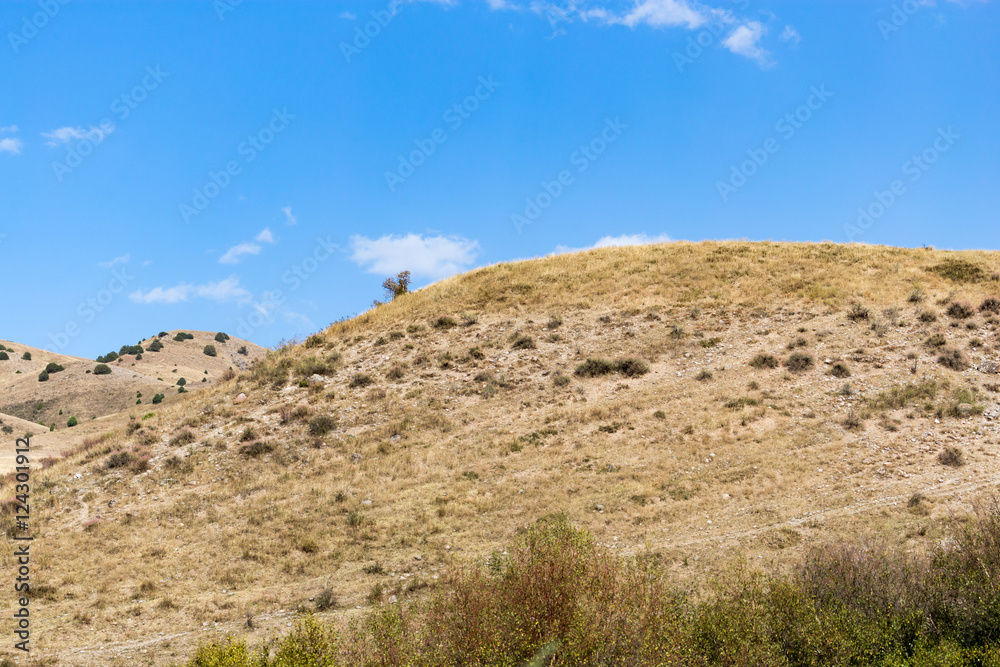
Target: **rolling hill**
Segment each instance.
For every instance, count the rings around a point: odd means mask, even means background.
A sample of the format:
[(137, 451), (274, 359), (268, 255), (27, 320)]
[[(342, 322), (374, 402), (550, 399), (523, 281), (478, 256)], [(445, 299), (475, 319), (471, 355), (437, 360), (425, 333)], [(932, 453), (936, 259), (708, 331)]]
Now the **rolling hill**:
[[(267, 355), (251, 368), (94, 434), (68, 457), (36, 474), (39, 657), (58, 665), (164, 665), (187, 658), (197, 644), (234, 632), (257, 643), (284, 631), (298, 611), (316, 611), (342, 624), (372, 608), (422, 599), (461, 561), (481, 562), (537, 519), (560, 512), (615, 554), (652, 557), (678, 580), (692, 586), (735, 564), (772, 570), (788, 566), (806, 547), (877, 532), (898, 551), (922, 550), (946, 537), (948, 521), (999, 483), (1000, 253), (814, 244), (723, 242), (611, 248), (488, 267), (436, 283)], [(188, 357), (114, 364), (114, 375), (166, 378), (176, 362), (180, 373), (216, 375), (193, 351)], [(206, 344), (204, 338), (183, 343), (185, 354)]]

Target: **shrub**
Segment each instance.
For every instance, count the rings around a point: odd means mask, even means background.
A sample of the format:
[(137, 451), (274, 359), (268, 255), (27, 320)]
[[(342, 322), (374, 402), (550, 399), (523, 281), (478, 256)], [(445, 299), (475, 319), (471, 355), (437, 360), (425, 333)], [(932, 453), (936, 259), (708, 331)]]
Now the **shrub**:
[(171, 446), (181, 446), (192, 443), (196, 440), (195, 434), (189, 429), (185, 428), (177, 433), (168, 441)]
[(399, 380), (403, 378), (405, 374), (405, 370), (403, 366), (399, 364), (395, 364), (387, 371), (386, 376), (389, 380)]
[(130, 452), (124, 451), (120, 451), (113, 454), (108, 458), (103, 466), (105, 470), (110, 470), (127, 467), (134, 463), (138, 458)]
[(177, 380), (176, 385), (180, 387), (181, 387), (185, 386), (187, 382), (185, 378), (181, 377)]
[(699, 372), (695, 379), (698, 381), (712, 380), (713, 376), (712, 372), (703, 369), (703, 370)]
[(32, 358), (31, 353), (26, 351), (22, 355), (22, 360), (25, 360), (30, 361)]
[(457, 322), (454, 317), (448, 316), (440, 316), (431, 322), (431, 323), (434, 328), (441, 329), (449, 329), (457, 326)]
[(468, 354), (471, 359), (481, 360), (485, 358), (485, 355), (481, 348), (477, 346), (473, 346), (473, 347), (469, 349)]
[(985, 299), (979, 307), (980, 312), (985, 313), (1000, 314), (1000, 297), (992, 296)]
[(308, 430), (310, 435), (319, 436), (325, 435), (336, 427), (338, 421), (335, 417), (328, 415), (319, 415), (310, 420)]
[(552, 315), (548, 321), (545, 326), (549, 330), (554, 330), (563, 324), (562, 318), (555, 315)]
[(129, 346), (124, 344), (120, 349), (118, 353), (119, 356), (130, 355), (140, 355), (145, 351), (141, 345), (135, 345)]
[(156, 339), (146, 347), (146, 350), (150, 352), (157, 352), (163, 349), (165, 347), (160, 340)]
[(553, 382), (556, 387), (564, 387), (570, 384), (571, 380), (568, 376), (559, 374), (554, 377)]
[(78, 425), (78, 421), (76, 417), (72, 416), (68, 419), (67, 424), (68, 427), (73, 427)]
[(614, 363), (615, 370), (628, 377), (635, 377), (647, 374), (650, 370), (649, 365), (643, 360), (635, 358), (628, 358), (619, 360)]
[(349, 383), (349, 388), (356, 388), (369, 386), (375, 382), (371, 375), (363, 373), (353, 375)]
[(179, 332), (174, 336), (173, 340), (177, 342), (183, 342), (186, 340), (193, 339), (194, 336), (185, 332)]
[(794, 353), (787, 358), (784, 363), (785, 367), (791, 371), (798, 373), (803, 372), (812, 368), (814, 364), (814, 360), (812, 356), (804, 353)]
[(152, 403), (155, 404), (160, 404), (164, 400), (165, 396), (164, 394), (160, 393), (157, 394), (153, 396)]
[(511, 336), (512, 349), (536, 349), (537, 347), (535, 340), (532, 337), (522, 333), (518, 333)]
[(920, 314), (918, 319), (923, 322), (928, 323), (937, 321), (937, 315), (934, 311), (926, 310)]
[(953, 446), (948, 446), (938, 456), (938, 461), (943, 465), (954, 467), (962, 467), (965, 463), (963, 455), (960, 449)]
[(836, 362), (831, 367), (828, 372), (829, 375), (839, 378), (846, 378), (851, 376), (851, 372), (846, 364), (842, 362)]
[(93, 375), (106, 375), (112, 373), (112, 369), (106, 364), (101, 363), (97, 364), (93, 370)]
[(119, 357), (118, 353), (112, 351), (105, 355), (97, 357), (96, 361), (100, 363), (109, 363), (118, 359)]
[(246, 346), (244, 345), (243, 345), (238, 348), (237, 353), (245, 356), (248, 355), (248, 351)]
[(411, 275), (409, 271), (400, 271), (394, 278), (390, 277), (385, 279), (382, 286), (385, 291), (387, 299), (394, 300), (399, 297), (408, 292), (411, 281)]
[(961, 371), (966, 370), (969, 366), (968, 360), (960, 350), (944, 348), (938, 359), (938, 363), (950, 369), (957, 371)]
[(63, 371), (64, 367), (54, 362), (52, 362), (46, 365), (45, 371), (51, 374)]
[(753, 357), (750, 362), (750, 366), (757, 369), (773, 369), (779, 367), (779, 360), (773, 354), (759, 353)]
[(923, 290), (919, 287), (914, 287), (910, 294), (908, 298), (908, 302), (913, 303), (920, 303), (924, 301), (925, 297)]
[(943, 347), (947, 344), (947, 340), (943, 334), (938, 333), (929, 337), (925, 342), (925, 346), (932, 348)]
[(224, 343), (229, 340), (230, 340), (230, 336), (222, 332), (219, 332), (215, 334), (214, 340), (220, 343)]
[(948, 316), (954, 319), (967, 319), (973, 317), (976, 312), (975, 308), (967, 301), (957, 301), (950, 304), (947, 309), (946, 312)]
[(49, 374), (47, 371), (43, 370), (38, 376), (38, 381), (40, 382), (44, 382), (49, 380)]
[(10, 359), (6, 351), (0, 351), (0, 360), (1, 360), (5, 361)]
[(212, 357), (216, 357), (217, 353), (216, 349), (214, 345), (208, 344), (203, 349), (203, 353), (207, 356)]
[(274, 445), (266, 441), (255, 441), (241, 446), (238, 453), (245, 458), (257, 458), (274, 450)]
[(870, 316), (870, 310), (859, 302), (854, 302), (846, 314), (848, 318), (853, 321), (869, 320)]
[(929, 271), (957, 283), (971, 283), (983, 281), (986, 277), (986, 273), (981, 267), (964, 260), (946, 260), (945, 262), (927, 269)]

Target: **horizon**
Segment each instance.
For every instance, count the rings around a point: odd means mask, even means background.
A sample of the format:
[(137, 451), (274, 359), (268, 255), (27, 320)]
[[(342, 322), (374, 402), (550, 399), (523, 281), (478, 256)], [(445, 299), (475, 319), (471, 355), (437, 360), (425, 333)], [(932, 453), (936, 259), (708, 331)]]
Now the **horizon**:
[(9, 286), (3, 339), (87, 359), (164, 330), (223, 331), (269, 348), (368, 310), (386, 278), (409, 269), (415, 289), (478, 267), (600, 247), (672, 241), (727, 240), (857, 243), (909, 248), (992, 249), (1000, 246), (997, 193), (1000, 56), (992, 43), (1000, 15), (992, 1), (821, 2), (638, 0), (527, 3), (514, 0), (396, 0), (321, 4), (230, 0), (182, 4), (41, 0), (0, 4), (0, 72), (10, 88), (0, 106), (0, 261)]

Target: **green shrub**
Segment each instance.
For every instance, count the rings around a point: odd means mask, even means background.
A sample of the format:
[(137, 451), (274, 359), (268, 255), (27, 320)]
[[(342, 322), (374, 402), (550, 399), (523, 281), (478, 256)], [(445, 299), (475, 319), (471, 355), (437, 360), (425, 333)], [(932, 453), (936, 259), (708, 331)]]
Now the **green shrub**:
[(109, 363), (118, 359), (119, 357), (118, 353), (113, 351), (105, 355), (97, 357), (96, 361), (100, 363)]
[(434, 328), (441, 329), (449, 329), (457, 326), (457, 322), (455, 318), (450, 316), (440, 316), (431, 322), (431, 323)]
[(123, 345), (118, 352), (118, 356), (133, 355), (140, 355), (145, 351), (141, 345)]
[(578, 365), (574, 371), (576, 375), (583, 377), (596, 377), (614, 373), (615, 367), (613, 363), (603, 359), (588, 359), (583, 363)]
[(567, 375), (558, 374), (554, 376), (553, 382), (556, 387), (564, 387), (570, 384), (571, 380)]
[(337, 419), (329, 415), (318, 415), (310, 420), (308, 430), (310, 435), (321, 436), (326, 434), (336, 428), (337, 424)]
[(614, 364), (616, 370), (623, 375), (630, 377), (637, 377), (647, 374), (650, 370), (649, 365), (643, 360), (635, 358), (628, 358), (617, 360)]
[(163, 349), (165, 347), (159, 339), (156, 339), (146, 347), (146, 350), (150, 352), (157, 352)]
[(371, 375), (362, 373), (353, 375), (349, 383), (349, 388), (356, 388), (368, 386), (375, 382)]
[(127, 467), (134, 463), (138, 459), (130, 452), (124, 451), (120, 451), (111, 455), (106, 461), (104, 465), (104, 469), (109, 470)]
[(848, 318), (853, 321), (867, 321), (870, 317), (870, 310), (862, 305), (860, 302), (854, 302), (846, 314)]
[(93, 370), (93, 375), (106, 375), (112, 373), (112, 369), (106, 364), (101, 363), (97, 364)]
[(779, 366), (779, 360), (773, 354), (759, 353), (753, 357), (749, 363), (750, 366), (757, 369), (773, 369)]
[(203, 353), (207, 356), (212, 357), (216, 357), (217, 353), (216, 349), (214, 345), (208, 344), (203, 349)]
[(248, 355), (248, 351), (246, 346), (244, 345), (243, 345), (238, 348), (237, 353), (245, 356)]
[(151, 402), (154, 404), (161, 404), (165, 397), (165, 395), (161, 393), (155, 394)]
[(969, 362), (963, 353), (957, 349), (943, 348), (937, 362), (947, 368), (957, 371), (965, 371), (969, 366)]
[(814, 364), (814, 358), (810, 355), (802, 353), (794, 353), (785, 360), (784, 364), (790, 371), (800, 373), (812, 368)]
[(215, 334), (214, 340), (220, 343), (224, 343), (229, 340), (230, 340), (230, 336), (229, 336), (223, 332), (219, 332)]
[(961, 301), (959, 302), (952, 302), (948, 307), (946, 311), (949, 317), (956, 319), (967, 319), (973, 317), (976, 313), (975, 309), (968, 301)]
[(26, 351), (22, 355), (22, 360), (26, 360), (29, 361), (33, 358), (32, 357), (31, 353)]
[(177, 386), (181, 387), (185, 386), (187, 382), (185, 378), (184, 377), (180, 377), (176, 382)]
[(963, 455), (960, 449), (950, 445), (940, 452), (938, 459), (939, 463), (951, 467), (962, 467), (965, 463)]
[(194, 336), (185, 332), (179, 332), (174, 336), (173, 340), (177, 342), (184, 342), (185, 340), (189, 340), (194, 338)]
[(536, 349), (537, 347), (535, 340), (532, 337), (522, 333), (515, 333), (510, 339), (512, 349)]
[(263, 441), (255, 441), (240, 447), (239, 454), (245, 458), (257, 458), (274, 450), (274, 445), (269, 442)]
[(76, 417), (72, 416), (68, 419), (67, 424), (68, 427), (73, 427), (78, 425), (78, 421)]
[(698, 381), (702, 381), (711, 380), (713, 377), (713, 373), (705, 369), (702, 369), (695, 378)]
[(834, 377), (841, 378), (846, 378), (852, 376), (848, 366), (842, 362), (837, 362), (832, 365), (828, 371), (828, 374)]
[(1000, 298), (993, 296), (986, 298), (979, 307), (980, 312), (985, 313), (1000, 314)]
[(44, 382), (49, 380), (49, 374), (47, 371), (43, 370), (38, 376), (38, 381), (40, 382)]
[(389, 368), (386, 374), (387, 379), (396, 381), (402, 379), (405, 374), (405, 370), (403, 366), (399, 364), (395, 364)]
[(0, 351), (0, 360), (4, 361), (9, 360), (9, 357), (6, 351)]

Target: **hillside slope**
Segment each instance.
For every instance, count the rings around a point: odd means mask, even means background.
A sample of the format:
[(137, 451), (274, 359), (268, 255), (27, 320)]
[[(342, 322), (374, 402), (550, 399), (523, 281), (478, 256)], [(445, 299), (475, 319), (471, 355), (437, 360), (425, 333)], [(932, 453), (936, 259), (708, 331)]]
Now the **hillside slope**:
[(360, 608), (420, 597), (457, 558), (484, 558), (527, 524), (549, 513), (563, 513), (621, 554), (650, 554), (691, 585), (734, 561), (779, 568), (805, 546), (875, 530), (898, 549), (929, 545), (943, 536), (943, 521), (998, 485), (998, 330), (1000, 254), (854, 246), (728, 242), (613, 248), (480, 269), (415, 292), (274, 353), (248, 372), (96, 439), (69, 458), (38, 474), (35, 522), (42, 610), (37, 620), (39, 655), (69, 665), (165, 664), (188, 655), (197, 642), (231, 631), (259, 640), (284, 627), (295, 610), (316, 610), (318, 600), (337, 600), (327, 614), (347, 620)]

